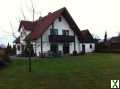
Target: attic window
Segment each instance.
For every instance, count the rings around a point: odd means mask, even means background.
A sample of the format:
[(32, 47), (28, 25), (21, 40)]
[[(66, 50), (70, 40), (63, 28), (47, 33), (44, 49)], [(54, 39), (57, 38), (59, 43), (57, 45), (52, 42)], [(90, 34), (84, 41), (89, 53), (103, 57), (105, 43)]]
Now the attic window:
[(62, 18), (60, 17), (58, 17), (59, 22), (63, 21), (62, 20)]

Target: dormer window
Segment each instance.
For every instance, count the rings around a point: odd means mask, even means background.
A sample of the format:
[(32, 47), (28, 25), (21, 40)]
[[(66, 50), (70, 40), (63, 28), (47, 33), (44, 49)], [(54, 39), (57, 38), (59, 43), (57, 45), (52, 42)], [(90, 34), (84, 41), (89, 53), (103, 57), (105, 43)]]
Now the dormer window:
[(60, 17), (58, 17), (59, 22), (63, 21), (62, 20), (62, 18)]

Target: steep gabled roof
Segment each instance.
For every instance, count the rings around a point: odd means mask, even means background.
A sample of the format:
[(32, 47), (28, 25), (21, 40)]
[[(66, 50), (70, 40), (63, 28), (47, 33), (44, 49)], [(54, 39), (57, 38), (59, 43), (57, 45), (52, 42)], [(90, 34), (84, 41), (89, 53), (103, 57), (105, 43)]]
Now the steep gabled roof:
[[(28, 22), (28, 23), (25, 21), (21, 22), (19, 29), (20, 29), (22, 25), (25, 26), (26, 29), (31, 29), (32, 27), (32, 31), (27, 38), (29, 38), (30, 36), (31, 40), (34, 40), (38, 39), (41, 35), (42, 37), (42, 35), (47, 29), (58, 17), (62, 15), (66, 20), (68, 23), (71, 29), (72, 28), (74, 30), (75, 34), (79, 36), (80, 29), (78, 27), (74, 21), (69, 13), (65, 7), (63, 8), (62, 8), (52, 13), (50, 13), (46, 16), (44, 17), (40, 20), (38, 20), (32, 23), (33, 22)], [(29, 26), (30, 24), (30, 28)]]
[(120, 36), (115, 36), (117, 37), (112, 37), (109, 41), (112, 43), (120, 43)]
[(33, 22), (29, 21), (24, 21), (23, 19), (20, 23), (18, 31), (20, 31), (20, 30), (22, 26), (27, 30), (32, 30), (33, 26)]
[(90, 42), (94, 42), (93, 36), (91, 34), (87, 28), (86, 30), (84, 30), (80, 31), (80, 41), (83, 42), (87, 43)]

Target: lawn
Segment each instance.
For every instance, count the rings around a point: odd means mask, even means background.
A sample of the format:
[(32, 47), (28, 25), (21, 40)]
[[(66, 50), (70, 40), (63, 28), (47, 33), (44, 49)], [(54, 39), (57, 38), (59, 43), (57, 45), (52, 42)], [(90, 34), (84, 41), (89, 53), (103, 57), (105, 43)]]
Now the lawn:
[(19, 59), (13, 60), (11, 64), (6, 68), (5, 69), (0, 71), (0, 89), (110, 89), (110, 81), (113, 79), (119, 80), (120, 78), (120, 54), (100, 54), (95, 53), (91, 54), (88, 54), (84, 56), (78, 56), (72, 57), (74, 56), (69, 56), (58, 58), (48, 58), (50, 59), (45, 58), (38, 60), (32, 60), (32, 71), (30, 74), (28, 71), (28, 64), (27, 60)]

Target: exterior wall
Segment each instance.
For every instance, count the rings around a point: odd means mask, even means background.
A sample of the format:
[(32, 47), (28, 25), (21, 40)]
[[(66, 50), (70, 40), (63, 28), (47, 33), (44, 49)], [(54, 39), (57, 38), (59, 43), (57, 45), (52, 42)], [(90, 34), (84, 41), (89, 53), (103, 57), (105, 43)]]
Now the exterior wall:
[[(95, 50), (95, 43), (80, 43), (80, 48), (81, 46), (80, 50), (82, 51), (82, 45), (85, 45), (85, 53), (94, 52)], [(90, 45), (92, 45), (92, 48), (90, 48)]]
[[(54, 29), (58, 29), (58, 35), (62, 35), (62, 31), (65, 30), (69, 30), (69, 35), (74, 36), (74, 32), (73, 31), (70, 27), (66, 20), (65, 21), (64, 17), (61, 16), (62, 20), (60, 23), (59, 20), (60, 19), (56, 19), (54, 22)], [(48, 53), (46, 52), (50, 51), (50, 45), (49, 40), (50, 30), (52, 27), (52, 25), (50, 25), (47, 30), (43, 33), (42, 40), (42, 45), (43, 53)], [(38, 57), (41, 52), (41, 36), (40, 38), (32, 42), (33, 44), (34, 51), (37, 55)], [(93, 43), (83, 43), (85, 46), (85, 51), (86, 53), (90, 52), (93, 52), (95, 49), (95, 44)], [(76, 48), (77, 53), (80, 53), (82, 50), (82, 43), (79, 43), (79, 41), (77, 37), (78, 36), (75, 36), (75, 40)], [(20, 43), (24, 45), (25, 45), (25, 42), (23, 41), (26, 36), (31, 32), (26, 30), (22, 27), (20, 31), (20, 33), (24, 31), (26, 34), (25, 34), (21, 37), (20, 35)], [(74, 50), (74, 42), (70, 42), (72, 43), (69, 43), (69, 53), (72, 54)], [(58, 43), (58, 50), (63, 52), (63, 43)], [(17, 54), (21, 54), (22, 52), (22, 48), (19, 52), (18, 49), (16, 52)], [(90, 44), (92, 44), (92, 48), (90, 48)], [(19, 45), (21, 44), (16, 44), (16, 46)]]
[(63, 44), (61, 43), (59, 44), (58, 45), (58, 50), (63, 52)]
[[(27, 35), (30, 34), (31, 31), (29, 31), (25, 29), (23, 28), (25, 27), (21, 27), (20, 32), (20, 43), (24, 45), (25, 45), (25, 41), (24, 40)], [(22, 32), (22, 37), (21, 35)]]
[[(22, 50), (20, 42), (19, 45), (17, 42), (16, 47), (16, 54), (19, 55), (22, 53)], [(20, 50), (18, 50), (18, 46), (20, 46)]]
[[(62, 31), (65, 30), (69, 30), (69, 35), (74, 36), (74, 34), (72, 30), (67, 22), (64, 18), (64, 17), (61, 16), (62, 20), (60, 23), (58, 19), (57, 18), (54, 22), (54, 28), (57, 29), (58, 29), (58, 35), (62, 35)], [(49, 40), (50, 30), (52, 27), (52, 25), (50, 25), (46, 31), (44, 33), (42, 37), (43, 41), (42, 39), (43, 43), (43, 48), (42, 46), (43, 50), (43, 53), (45, 53), (49, 51), (50, 49), (50, 45)], [(41, 38), (39, 38), (39, 39), (35, 41), (36, 47), (34, 45), (34, 50), (36, 50), (36, 53), (38, 57), (40, 52), (41, 54)], [(79, 54), (80, 51), (79, 48), (80, 50), (79, 45), (80, 45), (78, 40), (77, 36), (75, 36), (76, 44), (76, 49)], [(69, 52), (71, 55), (74, 50), (74, 42), (72, 42), (71, 44), (70, 42), (70, 47), (69, 48), (70, 52)], [(58, 50), (63, 52), (63, 44), (62, 43), (58, 43)]]
[[(49, 37), (51, 25), (48, 29), (48, 30), (45, 31), (42, 37), (42, 43), (43, 41), (42, 45), (43, 53), (47, 53), (50, 49)], [(36, 53), (38, 57), (41, 52), (41, 37), (35, 41), (34, 42), (35, 45), (36, 43), (36, 46), (34, 45), (34, 50), (36, 50)]]
[[(75, 37), (75, 43), (76, 41), (75, 46), (76, 44), (76, 49), (77, 53), (80, 53), (81, 52), (80, 47), (81, 49), (78, 38), (77, 37), (76, 35)], [(70, 45), (70, 54), (72, 54), (74, 50), (74, 42), (71, 42)]]
[[(69, 30), (69, 35), (74, 36), (74, 34), (73, 30), (72, 30), (67, 22), (63, 16), (61, 16), (62, 21), (60, 23), (58, 19), (55, 20), (54, 24), (54, 28), (58, 29), (58, 35), (62, 35), (62, 31), (65, 30)], [(79, 41), (76, 35), (75, 37), (76, 47), (76, 51), (79, 53), (80, 52), (79, 47)], [(71, 51), (69, 53), (71, 54), (74, 50), (74, 42), (71, 42), (70, 45), (69, 50)], [(62, 49), (60, 50), (63, 50), (63, 47), (61, 47)]]
[(58, 19), (57, 18), (54, 22), (54, 28), (57, 29), (58, 29), (58, 35), (62, 35), (62, 30), (69, 30), (69, 35), (72, 35), (73, 37), (74, 34), (72, 30), (67, 22), (64, 18), (64, 17), (61, 16), (61, 20), (62, 20), (60, 23)]
[[(20, 32), (20, 43), (17, 43), (16, 46), (16, 50), (17, 48), (16, 53), (18, 55), (22, 54), (22, 48), (21, 44), (24, 45), (25, 45), (25, 41), (24, 40), (27, 35), (30, 34), (30, 31), (24, 29), (24, 27), (21, 27)], [(20, 46), (20, 50), (17, 49), (18, 44)], [(21, 34), (22, 32), (22, 36)], [(25, 33), (25, 34), (24, 35), (24, 33)]]

